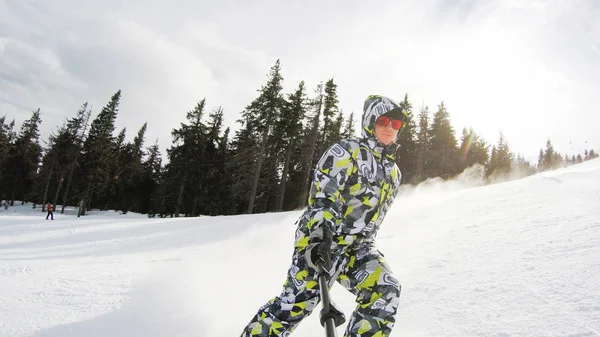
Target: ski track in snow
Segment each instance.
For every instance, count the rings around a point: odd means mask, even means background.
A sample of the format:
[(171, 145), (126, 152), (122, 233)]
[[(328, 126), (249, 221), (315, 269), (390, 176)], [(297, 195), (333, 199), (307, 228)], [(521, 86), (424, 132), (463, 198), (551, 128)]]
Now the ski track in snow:
[[(78, 219), (71, 208), (65, 215), (55, 213), (55, 221), (44, 221), (45, 214), (24, 205), (0, 210), (0, 337), (146, 336), (237, 336), (259, 307), (280, 292), (290, 260), (294, 236), (294, 224), (301, 211), (238, 216), (165, 219), (149, 219), (142, 215), (95, 212)], [(393, 336), (600, 336), (600, 159), (514, 181), (482, 187), (425, 189), (398, 198), (380, 231), (377, 243), (402, 284), (401, 303)], [(291, 335), (300, 337), (325, 335), (318, 321), (320, 306)], [(349, 317), (355, 305), (353, 296), (336, 284), (332, 290), (332, 297)]]

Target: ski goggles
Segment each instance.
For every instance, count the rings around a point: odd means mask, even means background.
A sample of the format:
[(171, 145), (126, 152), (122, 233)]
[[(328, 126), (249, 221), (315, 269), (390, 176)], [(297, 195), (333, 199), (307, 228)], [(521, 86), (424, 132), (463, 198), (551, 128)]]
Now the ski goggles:
[(377, 124), (381, 126), (386, 126), (391, 123), (391, 127), (395, 130), (399, 130), (403, 127), (403, 122), (399, 120), (388, 118), (390, 117), (384, 116), (380, 116), (376, 121)]

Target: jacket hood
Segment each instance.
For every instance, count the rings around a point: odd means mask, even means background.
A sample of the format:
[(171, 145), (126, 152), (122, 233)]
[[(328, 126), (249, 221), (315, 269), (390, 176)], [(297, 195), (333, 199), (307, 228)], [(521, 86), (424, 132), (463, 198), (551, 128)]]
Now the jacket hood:
[(394, 109), (398, 109), (400, 108), (399, 104), (395, 101), (387, 97), (378, 95), (371, 95), (366, 98), (363, 108), (362, 125), (362, 134), (361, 132), (363, 138), (375, 138), (375, 121), (381, 116), (385, 114)]

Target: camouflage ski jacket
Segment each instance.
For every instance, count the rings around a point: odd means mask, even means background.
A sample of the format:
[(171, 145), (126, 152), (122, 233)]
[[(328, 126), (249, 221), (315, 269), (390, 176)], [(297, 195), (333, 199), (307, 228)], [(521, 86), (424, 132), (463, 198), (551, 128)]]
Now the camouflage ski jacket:
[(331, 146), (320, 159), (315, 169), (309, 197), (309, 205), (298, 221), (295, 243), (297, 249), (301, 251), (312, 243), (318, 242), (322, 239), (323, 227), (327, 226), (333, 235), (334, 250), (355, 248), (364, 244), (372, 244), (382, 222), (397, 194), (401, 178), (401, 173), (395, 162), (397, 144), (393, 143), (386, 147), (375, 138), (374, 129), (376, 119), (399, 104), (386, 97), (378, 96), (369, 96), (364, 103), (362, 122), (362, 137), (358, 139), (345, 139)]

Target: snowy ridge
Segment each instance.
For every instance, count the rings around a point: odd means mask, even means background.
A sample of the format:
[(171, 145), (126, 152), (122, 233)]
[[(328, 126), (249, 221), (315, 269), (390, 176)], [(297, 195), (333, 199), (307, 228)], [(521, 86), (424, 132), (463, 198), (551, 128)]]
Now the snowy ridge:
[[(55, 212), (55, 221), (45, 221), (44, 213), (25, 205), (0, 210), (0, 336), (72, 337), (77, 336), (237, 336), (261, 304), (279, 293), (289, 263), (298, 211), (255, 215), (167, 219), (149, 219), (143, 215), (99, 211), (78, 219), (72, 209), (63, 215)], [(459, 188), (437, 185), (414, 189), (398, 198), (379, 233), (378, 244), (402, 284), (401, 303), (393, 336), (600, 336), (600, 159), (514, 181), (486, 186), (467, 184)], [(292, 336), (304, 337), (325, 335), (318, 321), (318, 310), (303, 322)], [(353, 296), (337, 284), (332, 290), (333, 299), (350, 315), (355, 305)]]

